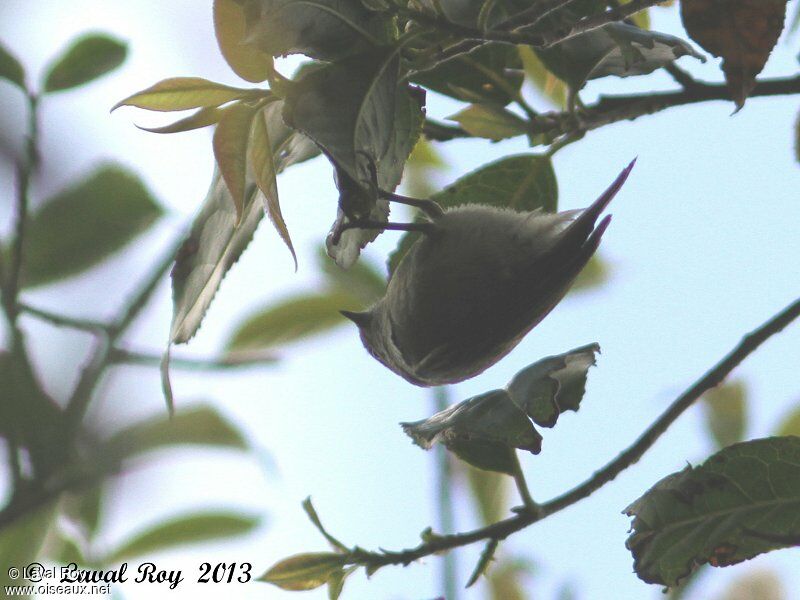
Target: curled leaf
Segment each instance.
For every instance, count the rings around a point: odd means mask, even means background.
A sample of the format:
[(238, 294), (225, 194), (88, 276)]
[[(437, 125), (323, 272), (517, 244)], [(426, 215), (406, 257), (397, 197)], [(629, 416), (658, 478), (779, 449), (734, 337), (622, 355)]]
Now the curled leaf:
[(516, 374), (506, 388), (513, 401), (532, 418), (535, 423), (544, 427), (553, 427), (556, 423), (559, 415), (567, 410), (577, 411), (585, 391), (588, 369), (596, 363), (595, 354), (600, 351), (599, 345), (595, 343), (558, 355), (545, 358), (529, 366)]
[(427, 449), (440, 442), (467, 462), (479, 468), (513, 474), (515, 466), (512, 448), (519, 448), (538, 455), (541, 448), (541, 437), (523, 411), (515, 405), (505, 390), (493, 390), (452, 406), (425, 420), (400, 424), (405, 432), (420, 447)]
[(200, 109), (190, 116), (165, 126), (150, 128), (142, 127), (137, 125), (138, 128), (152, 133), (167, 134), (183, 132), (202, 128), (217, 123), (225, 111), (216, 107), (207, 107)]

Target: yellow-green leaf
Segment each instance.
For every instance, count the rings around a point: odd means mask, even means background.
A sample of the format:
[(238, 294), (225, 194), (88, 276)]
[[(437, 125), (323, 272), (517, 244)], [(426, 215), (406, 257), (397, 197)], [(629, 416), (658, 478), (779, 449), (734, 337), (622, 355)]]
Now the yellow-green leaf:
[(242, 535), (251, 531), (259, 525), (259, 518), (230, 512), (204, 512), (181, 516), (158, 524), (129, 539), (107, 557), (106, 563), (117, 563), (131, 558), (145, 556), (158, 551), (194, 543), (199, 543)]
[(24, 69), (14, 55), (0, 43), (0, 79), (5, 79), (13, 83), (23, 90), (26, 90)]
[(297, 270), (297, 259), (290, 235), (281, 211), (276, 178), (276, 171), (273, 156), (272, 144), (270, 140), (264, 113), (260, 113), (253, 118), (252, 137), (249, 145), (250, 161), (255, 174), (256, 183), (264, 196), (266, 212), (278, 233), (291, 253)]
[(163, 80), (146, 89), (136, 93), (119, 102), (113, 107), (112, 111), (122, 106), (132, 106), (149, 110), (165, 112), (186, 110), (207, 107), (215, 107), (235, 100), (251, 98), (268, 95), (269, 91), (263, 90), (238, 88), (217, 83), (202, 78), (188, 77), (177, 77)]
[(343, 309), (350, 310), (363, 308), (363, 304), (350, 294), (342, 292), (331, 292), (326, 294), (303, 295), (288, 299), (277, 304), (268, 306), (250, 315), (236, 327), (235, 331), (227, 343), (228, 351), (245, 351), (265, 349), (296, 341), (314, 334), (321, 333), (348, 321), (338, 312)]
[(776, 435), (783, 436), (790, 436), (788, 435), (800, 436), (800, 407), (793, 409), (784, 419), (779, 427)]
[(536, 89), (547, 99), (558, 108), (565, 108), (568, 94), (567, 85), (548, 70), (530, 46), (524, 45), (519, 45), (518, 49), (526, 75)]
[(216, 107), (207, 107), (200, 109), (190, 116), (165, 126), (152, 128), (141, 127), (137, 125), (138, 128), (153, 133), (166, 134), (183, 132), (201, 128), (217, 123), (221, 117), (224, 111)]
[(233, 0), (214, 0), (213, 10), (216, 39), (220, 50), (227, 63), (238, 76), (248, 81), (256, 83), (261, 82), (267, 79), (272, 69), (273, 58), (259, 49), (254, 45), (243, 43), (246, 35), (246, 23), (244, 9), (240, 2)]
[(115, 69), (125, 60), (127, 53), (127, 44), (106, 35), (90, 34), (81, 37), (77, 40), (63, 53), (48, 70), (44, 85), (44, 92), (52, 92), (70, 89), (92, 81)]
[(325, 552), (327, 553), (305, 553), (292, 556), (277, 563), (261, 576), (258, 580), (271, 583), (285, 590), (294, 591), (310, 590), (321, 586), (328, 582), (332, 577), (340, 576), (347, 559), (346, 557), (340, 554)]
[(746, 388), (741, 380), (724, 384), (707, 392), (703, 397), (706, 410), (706, 424), (718, 447), (723, 448), (742, 440), (745, 432), (747, 416), (746, 411)]
[(246, 184), (247, 164), (247, 150), (249, 141), (251, 125), (256, 112), (254, 108), (240, 103), (232, 106), (225, 111), (216, 128), (213, 138), (213, 149), (217, 164), (236, 208), (237, 223), (241, 221), (243, 209)]
[(475, 136), (486, 138), (496, 141), (503, 139), (525, 134), (527, 130), (526, 122), (516, 115), (502, 108), (491, 105), (474, 104), (447, 118), (459, 123), (466, 131)]

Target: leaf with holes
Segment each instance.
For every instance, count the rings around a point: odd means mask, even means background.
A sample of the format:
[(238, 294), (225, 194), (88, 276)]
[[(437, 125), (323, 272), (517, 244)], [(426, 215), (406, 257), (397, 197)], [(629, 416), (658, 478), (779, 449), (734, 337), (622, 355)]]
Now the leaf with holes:
[(681, 17), (686, 30), (692, 39), (710, 53), (723, 58), (722, 68), (732, 97), (738, 109), (742, 108), (749, 94), (755, 85), (755, 78), (763, 69), (783, 29), (786, 11), (787, 0), (729, 0), (722, 9), (716, 0), (681, 0)]
[(558, 355), (542, 359), (517, 373), (506, 388), (510, 397), (537, 424), (544, 427), (553, 427), (562, 413), (568, 410), (577, 411), (585, 392), (588, 369), (596, 363), (596, 355), (600, 350), (599, 345), (595, 343)]
[(513, 452), (516, 447), (538, 455), (541, 449), (541, 437), (525, 414), (511, 399), (506, 390), (493, 390), (456, 404), (424, 420), (400, 424), (404, 431), (417, 445), (427, 450), (437, 443), (441, 443), (463, 460), (478, 468), (511, 474), (515, 472), (516, 461)]
[(719, 567), (735, 564), (772, 550), (794, 545), (800, 537), (800, 527), (797, 516), (800, 511), (800, 437), (779, 437), (755, 440), (730, 446), (718, 452), (698, 467), (688, 467), (663, 479), (626, 509), (625, 514), (633, 517), (632, 532), (625, 544), (634, 556), (634, 570), (640, 578), (649, 583), (674, 586), (700, 565), (706, 563)]

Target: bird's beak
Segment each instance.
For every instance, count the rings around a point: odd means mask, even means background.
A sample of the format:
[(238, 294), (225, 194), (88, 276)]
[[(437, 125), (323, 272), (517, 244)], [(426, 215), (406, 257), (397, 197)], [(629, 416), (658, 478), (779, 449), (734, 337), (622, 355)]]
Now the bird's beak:
[(341, 310), (340, 313), (345, 317), (353, 322), (360, 328), (366, 326), (369, 322), (371, 314), (367, 311), (363, 312), (355, 312), (351, 311)]

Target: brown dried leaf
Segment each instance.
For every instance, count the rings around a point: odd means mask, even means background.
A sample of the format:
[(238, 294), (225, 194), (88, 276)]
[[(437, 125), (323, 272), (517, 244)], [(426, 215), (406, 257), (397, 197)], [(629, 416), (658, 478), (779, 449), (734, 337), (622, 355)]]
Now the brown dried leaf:
[(732, 97), (737, 106), (737, 110), (742, 108), (746, 99), (755, 85), (755, 78), (762, 70), (783, 29), (785, 17), (787, 0), (681, 0), (681, 14), (684, 26), (692, 39), (710, 53), (723, 58), (722, 68)]

